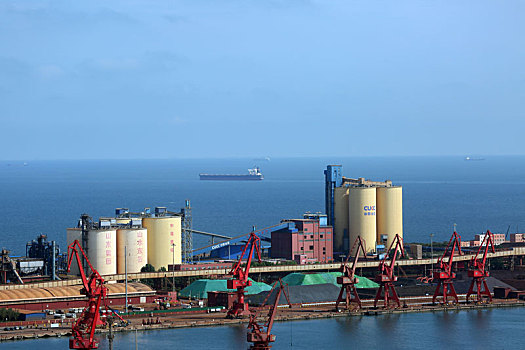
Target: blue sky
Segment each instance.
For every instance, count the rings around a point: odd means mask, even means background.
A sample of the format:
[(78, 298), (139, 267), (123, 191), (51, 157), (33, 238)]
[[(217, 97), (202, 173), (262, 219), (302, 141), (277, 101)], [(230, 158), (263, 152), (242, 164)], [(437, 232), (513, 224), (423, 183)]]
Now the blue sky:
[(525, 102), (525, 1), (441, 1), (261, 0), (143, 1), (139, 0), (49, 1), (0, 1), (0, 159), (9, 160), (107, 158), (132, 158), (298, 156), (524, 154)]

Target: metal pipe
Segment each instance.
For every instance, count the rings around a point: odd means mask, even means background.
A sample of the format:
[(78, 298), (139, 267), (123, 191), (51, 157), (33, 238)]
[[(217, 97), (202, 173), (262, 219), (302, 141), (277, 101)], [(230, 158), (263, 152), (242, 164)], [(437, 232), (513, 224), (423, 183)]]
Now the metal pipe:
[(128, 284), (127, 265), (127, 246), (126, 244), (124, 248), (125, 252), (124, 251), (125, 258), (125, 299), (125, 311), (127, 314), (128, 310)]
[[(172, 246), (172, 291), (174, 294), (175, 290), (175, 272), (174, 274), (175, 268), (174, 270), (175, 262), (175, 243), (173, 243)], [(173, 293), (172, 295), (174, 295)]]

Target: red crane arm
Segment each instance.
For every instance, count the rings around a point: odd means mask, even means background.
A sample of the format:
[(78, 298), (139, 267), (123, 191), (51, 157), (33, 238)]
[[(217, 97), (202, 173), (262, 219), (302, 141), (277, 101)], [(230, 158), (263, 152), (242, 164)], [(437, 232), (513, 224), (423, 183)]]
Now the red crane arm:
[[(256, 234), (252, 232), (249, 237), (247, 242), (243, 248), (241, 255), (240, 254), (239, 259), (230, 272), (230, 274), (234, 275), (241, 281), (246, 282), (248, 279), (249, 271), (253, 257), (253, 253), (254, 249), (256, 250), (259, 263), (261, 261), (260, 248), (260, 238)], [(243, 258), (249, 246), (250, 248), (249, 255), (247, 258), (246, 266), (244, 271), (242, 270), (241, 265)]]
[[(491, 249), (491, 250), (494, 254), (495, 252), (493, 235), (490, 230), (487, 230), (487, 232), (476, 254), (472, 259), (472, 261), (473, 267), (479, 269), (484, 272), (486, 264), (487, 256), (489, 249), (489, 244)], [(480, 261), (478, 257), (480, 254), (482, 248), (484, 251), (482, 260)]]
[(359, 259), (359, 255), (360, 251), (361, 251), (366, 260), (366, 243), (359, 235), (353, 245), (352, 249), (350, 250), (348, 255), (344, 263), (345, 267), (346, 266), (353, 251), (357, 244), (357, 247), (353, 261), (351, 269), (351, 275), (354, 276), (355, 274), (355, 270), (357, 266), (357, 263)]
[(266, 325), (266, 332), (268, 339), (270, 336), (271, 330), (273, 326), (274, 321), (281, 294), (283, 291), (286, 298), (289, 306), (291, 309), (291, 303), (289, 298), (288, 293), (284, 292), (284, 288), (285, 288), (283, 283), (281, 279), (279, 279), (279, 281), (275, 284), (279, 283), (279, 290), (274, 301), (273, 307), (271, 308), (268, 321)]
[[(380, 264), (379, 268), (383, 274), (387, 275), (391, 279), (393, 279), (393, 273), (398, 251), (401, 251), (401, 257), (405, 257), (403, 242), (402, 238), (397, 233), (384, 257)], [(394, 249), (393, 255), (389, 265), (387, 265), (387, 260), (389, 259), (392, 249)]]
[[(443, 254), (439, 260), (439, 264), (440, 268), (450, 275), (452, 270), (452, 264), (455, 253), (456, 247), (460, 256), (462, 254), (461, 249), (461, 237), (455, 230), (449, 241)], [(448, 261), (444, 260), (448, 257)]]
[[(87, 262), (92, 272), (97, 278), (101, 278), (97, 271), (93, 268), (90, 262), (80, 244), (78, 240), (76, 240), (68, 246), (68, 265), (67, 270), (69, 273), (74, 256), (75, 257), (78, 265), (81, 276), (82, 282), (86, 291), (89, 291), (91, 288), (82, 265), (82, 261), (79, 254), (79, 249), (82, 254), (84, 258)], [(92, 279), (90, 275), (90, 280)]]

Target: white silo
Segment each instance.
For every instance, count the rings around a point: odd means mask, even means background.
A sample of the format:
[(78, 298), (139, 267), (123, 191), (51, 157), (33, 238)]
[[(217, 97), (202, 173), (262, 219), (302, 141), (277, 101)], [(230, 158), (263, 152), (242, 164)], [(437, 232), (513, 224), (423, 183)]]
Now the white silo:
[(351, 187), (349, 191), (348, 201), (349, 205), (349, 245), (351, 247), (359, 235), (365, 240), (367, 252), (375, 250), (376, 236), (376, 187)]
[(100, 229), (98, 230), (90, 230), (88, 233), (88, 244), (87, 255), (93, 267), (102, 275), (117, 274), (117, 260), (116, 237), (116, 229)]
[(382, 243), (385, 236), (387, 237), (386, 246), (388, 250), (397, 233), (403, 238), (403, 226), (402, 203), (402, 187), (398, 186), (393, 187), (377, 187), (377, 239), (378, 243)]
[[(126, 263), (127, 265), (127, 273), (138, 273), (143, 266), (147, 264), (147, 229), (141, 228), (130, 228), (126, 229), (117, 229), (117, 273), (124, 274), (126, 269)], [(125, 258), (125, 250), (127, 253), (127, 262)]]
[(148, 243), (147, 241), (148, 259), (148, 263), (154, 266), (157, 270), (163, 267), (167, 269), (171, 263), (180, 264), (182, 260), (181, 251), (181, 216), (168, 216), (166, 217), (151, 217), (143, 218), (142, 222), (142, 226), (147, 229)]

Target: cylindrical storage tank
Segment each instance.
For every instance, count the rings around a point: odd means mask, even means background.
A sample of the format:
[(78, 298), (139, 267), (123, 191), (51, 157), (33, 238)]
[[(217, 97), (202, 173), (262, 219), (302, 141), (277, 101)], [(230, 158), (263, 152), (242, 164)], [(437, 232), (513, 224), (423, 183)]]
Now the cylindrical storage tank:
[(168, 270), (168, 265), (173, 263), (177, 264), (181, 263), (181, 216), (174, 216), (172, 217), (153, 217), (143, 218), (142, 226), (147, 229), (148, 235), (147, 233), (148, 240), (147, 244), (148, 258), (148, 263), (152, 265), (157, 270), (164, 266)]
[[(117, 273), (122, 274), (126, 273), (126, 264), (127, 264), (127, 273), (138, 273), (143, 266), (147, 264), (147, 229), (117, 229)], [(127, 253), (127, 262), (126, 260), (125, 253)]]
[(348, 245), (348, 228), (349, 220), (348, 197), (349, 191), (348, 187), (336, 187), (334, 193), (334, 244), (333, 248), (335, 252), (340, 252), (346, 255), (349, 248)]
[(99, 230), (90, 230), (88, 233), (88, 246), (87, 255), (93, 267), (102, 275), (117, 274), (117, 268), (116, 229), (103, 229)]
[(365, 240), (367, 252), (375, 250), (376, 236), (376, 187), (351, 187), (349, 191), (349, 239), (350, 249), (359, 235), (360, 237)]
[[(67, 247), (71, 244), (76, 240), (78, 240), (81, 246), (82, 244), (82, 232), (80, 228), (67, 228), (66, 233), (67, 231)], [(69, 273), (67, 274), (74, 275), (79, 275), (78, 263), (75, 259), (71, 264), (71, 268)]]
[(397, 186), (395, 187), (381, 187), (377, 188), (377, 242), (381, 245), (384, 241), (383, 239), (385, 235), (387, 239), (385, 244), (387, 249), (389, 248), (397, 233), (403, 238), (403, 226), (402, 203), (402, 187)]

